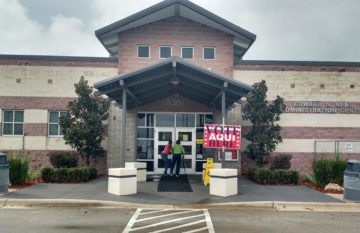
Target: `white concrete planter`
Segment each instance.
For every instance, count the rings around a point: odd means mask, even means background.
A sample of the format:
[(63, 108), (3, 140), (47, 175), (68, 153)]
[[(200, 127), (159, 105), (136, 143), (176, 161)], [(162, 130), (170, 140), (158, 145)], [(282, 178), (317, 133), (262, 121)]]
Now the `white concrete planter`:
[(137, 175), (136, 177), (137, 170), (134, 168), (110, 168), (108, 174), (108, 192), (112, 194), (119, 195), (127, 195), (136, 194), (137, 192)]
[(210, 169), (210, 194), (218, 196), (225, 197), (238, 194), (238, 178), (237, 169), (221, 169), (213, 168), (215, 169)]
[(125, 168), (136, 168), (137, 170), (137, 180), (138, 182), (142, 182), (146, 181), (147, 171), (147, 163), (141, 162), (126, 162), (125, 164)]

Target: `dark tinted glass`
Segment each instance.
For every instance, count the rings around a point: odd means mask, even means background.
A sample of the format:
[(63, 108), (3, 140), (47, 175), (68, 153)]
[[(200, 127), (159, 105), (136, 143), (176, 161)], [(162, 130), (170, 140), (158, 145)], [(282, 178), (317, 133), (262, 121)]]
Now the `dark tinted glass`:
[(215, 59), (215, 49), (213, 48), (204, 48), (204, 59)]
[(175, 122), (174, 123), (175, 119), (174, 114), (157, 114), (156, 117), (156, 126), (165, 127), (173, 127)]
[(182, 48), (182, 58), (186, 58), (191, 59), (193, 58), (193, 48)]
[(150, 57), (150, 53), (149, 48), (148, 46), (138, 46), (138, 57), (143, 57), (147, 58)]
[(154, 137), (154, 129), (152, 128), (138, 128), (137, 131), (137, 138), (149, 138), (153, 139)]
[(171, 56), (171, 47), (160, 47), (160, 58), (167, 58)]
[(139, 114), (137, 114), (137, 126), (145, 126), (145, 114), (141, 113)]
[(179, 127), (194, 127), (195, 125), (195, 114), (176, 114), (176, 126)]

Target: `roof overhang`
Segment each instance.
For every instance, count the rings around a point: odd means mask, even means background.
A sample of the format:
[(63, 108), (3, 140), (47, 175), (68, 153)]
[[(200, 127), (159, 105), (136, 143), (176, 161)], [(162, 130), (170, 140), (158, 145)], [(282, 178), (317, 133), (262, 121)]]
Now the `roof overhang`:
[(126, 90), (127, 98), (127, 108), (131, 109), (138, 105), (145, 105), (172, 95), (177, 94), (203, 104), (209, 106), (221, 109), (221, 94), (224, 89), (226, 98), (225, 106), (228, 110), (241, 100), (242, 97), (248, 97), (251, 87), (247, 85), (229, 78), (227, 78), (191, 63), (177, 57), (172, 57), (123, 75), (119, 75), (109, 79), (95, 83), (94, 86), (97, 90), (97, 95), (105, 95), (121, 105), (122, 101), (123, 91)]
[(218, 16), (195, 4), (187, 0), (164, 0), (162, 2), (114, 23), (97, 30), (95, 33), (97, 37), (110, 54), (112, 56), (118, 56), (119, 48), (119, 38), (118, 34), (124, 31), (141, 26), (159, 21), (168, 18), (177, 16), (182, 17), (232, 35), (234, 36), (234, 61), (240, 60), (256, 39), (256, 35)]

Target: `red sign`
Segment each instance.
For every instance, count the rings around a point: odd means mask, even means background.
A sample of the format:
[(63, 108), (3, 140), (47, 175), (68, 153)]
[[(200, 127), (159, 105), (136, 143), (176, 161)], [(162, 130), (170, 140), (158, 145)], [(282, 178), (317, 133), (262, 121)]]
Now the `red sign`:
[(235, 125), (224, 125), (224, 127), (220, 124), (205, 124), (204, 127), (204, 140), (203, 144), (204, 148), (223, 148), (223, 147), (228, 150), (239, 150), (241, 146), (241, 126)]

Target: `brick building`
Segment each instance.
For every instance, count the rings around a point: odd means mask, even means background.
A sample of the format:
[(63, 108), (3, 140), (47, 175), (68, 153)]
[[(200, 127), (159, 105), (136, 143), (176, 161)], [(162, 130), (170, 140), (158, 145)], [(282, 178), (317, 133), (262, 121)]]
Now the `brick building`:
[[(283, 141), (273, 154), (288, 153), (293, 155), (292, 166), (303, 173), (309, 172), (314, 158), (320, 156), (331, 156), (338, 152), (347, 158), (360, 159), (360, 63), (350, 62), (258, 61), (242, 60), (243, 56), (255, 41), (255, 35), (186, 0), (166, 0), (160, 3), (96, 31), (96, 35), (110, 54), (110, 58), (43, 56), (0, 55), (0, 132), (0, 150), (24, 150), (31, 159), (33, 168), (39, 168), (49, 164), (47, 155), (51, 151), (72, 150), (64, 143), (58, 123), (58, 118), (65, 109), (68, 101), (75, 97), (73, 85), (83, 76), (102, 94), (112, 100), (105, 139), (103, 145), (107, 152), (107, 157), (97, 159), (97, 166), (104, 173), (107, 167), (117, 167), (125, 161), (146, 161), (150, 172), (160, 173), (163, 167), (159, 154), (167, 139), (181, 138), (186, 150), (185, 163), (189, 174), (201, 172), (203, 163), (207, 157), (212, 156), (218, 152), (202, 148), (203, 124), (221, 122), (223, 106), (226, 111), (226, 124), (241, 124), (244, 135), (251, 125), (241, 119), (242, 107), (240, 103), (247, 95), (253, 83), (266, 79), (269, 90), (268, 97), (272, 101), (278, 94), (285, 99), (287, 108), (281, 119)], [(226, 166), (239, 168), (248, 166), (249, 161), (244, 154), (238, 153), (228, 157)], [(244, 139), (242, 148), (247, 147)], [(222, 93), (225, 98), (222, 105)]]

